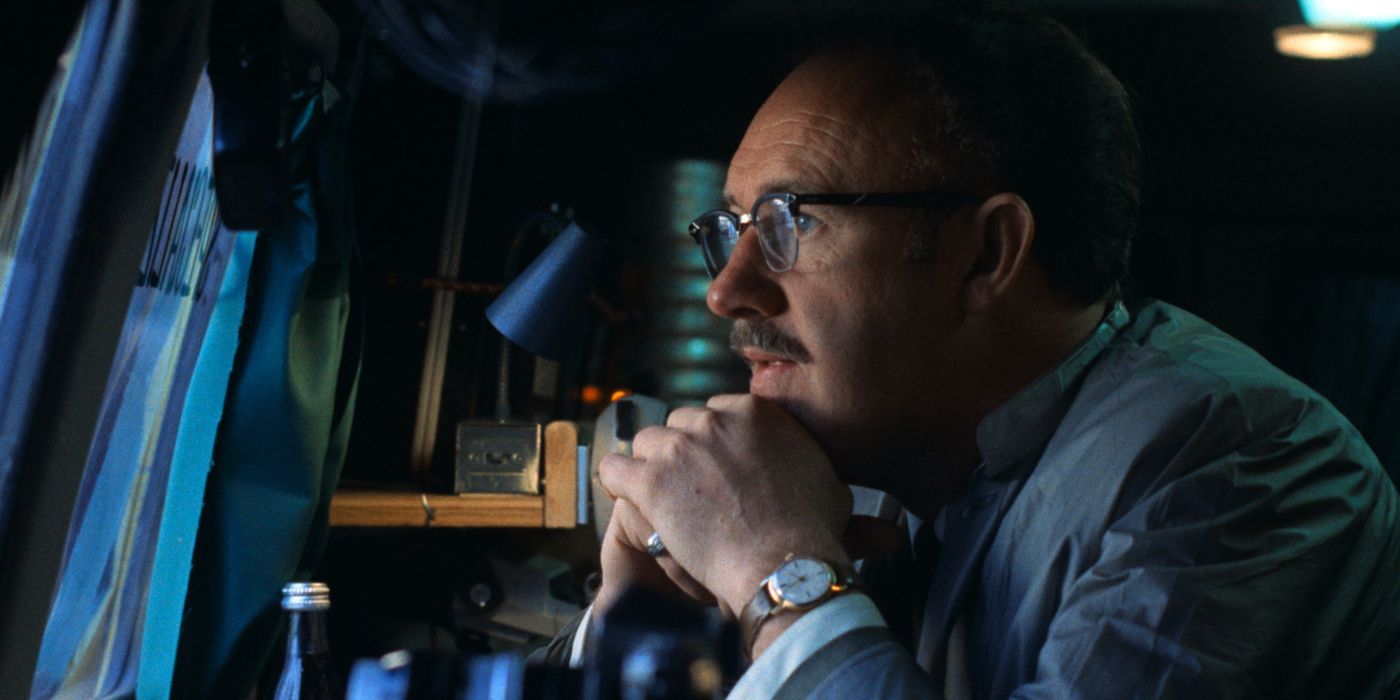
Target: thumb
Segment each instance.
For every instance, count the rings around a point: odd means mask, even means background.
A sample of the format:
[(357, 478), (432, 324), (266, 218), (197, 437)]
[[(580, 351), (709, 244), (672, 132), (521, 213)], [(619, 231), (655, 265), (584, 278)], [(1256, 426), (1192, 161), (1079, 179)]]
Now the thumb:
[(852, 560), (865, 559), (882, 555), (897, 551), (908, 538), (908, 533), (894, 522), (870, 516), (854, 515), (849, 522), (843, 538), (846, 551)]

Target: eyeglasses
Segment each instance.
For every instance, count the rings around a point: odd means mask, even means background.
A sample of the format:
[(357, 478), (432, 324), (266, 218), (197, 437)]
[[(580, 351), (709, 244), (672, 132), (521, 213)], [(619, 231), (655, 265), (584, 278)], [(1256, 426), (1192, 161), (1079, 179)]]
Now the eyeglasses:
[(797, 260), (799, 239), (821, 223), (813, 217), (799, 213), (803, 204), (934, 209), (946, 209), (973, 202), (972, 198), (960, 193), (945, 191), (925, 191), (896, 193), (845, 193), (797, 194), (782, 192), (769, 193), (759, 197), (748, 214), (737, 215), (727, 210), (714, 210), (701, 215), (690, 224), (689, 232), (701, 249), (711, 278), (717, 277), (728, 262), (739, 241), (744, 226), (752, 223), (758, 234), (758, 240), (767, 265), (775, 272), (783, 272), (791, 268)]

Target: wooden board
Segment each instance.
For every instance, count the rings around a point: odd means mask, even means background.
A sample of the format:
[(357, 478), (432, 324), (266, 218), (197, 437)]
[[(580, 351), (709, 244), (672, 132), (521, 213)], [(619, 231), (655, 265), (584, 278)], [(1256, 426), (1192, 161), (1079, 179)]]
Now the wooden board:
[(330, 526), (336, 527), (543, 527), (544, 497), (537, 495), (499, 494), (448, 494), (355, 490), (341, 490), (334, 493), (329, 514)]
[(571, 528), (577, 524), (577, 425), (568, 421), (556, 421), (545, 426), (542, 495), (472, 493), (458, 494), (356, 489), (336, 490), (331, 503), (329, 519), (331, 527), (478, 527)]
[(578, 433), (576, 424), (568, 421), (556, 421), (546, 425), (544, 439), (544, 470), (542, 487), (544, 498), (544, 526), (552, 528), (569, 528), (577, 526), (578, 460)]

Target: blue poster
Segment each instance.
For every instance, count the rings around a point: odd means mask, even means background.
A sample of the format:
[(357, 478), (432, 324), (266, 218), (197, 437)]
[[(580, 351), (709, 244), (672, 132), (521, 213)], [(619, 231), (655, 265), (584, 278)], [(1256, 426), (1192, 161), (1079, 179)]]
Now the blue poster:
[[(171, 500), (192, 500), (196, 517), (185, 538), (192, 540), (217, 425), (233, 354), (255, 234), (233, 232), (220, 225), (211, 178), (212, 98), (206, 78), (199, 85), (167, 177), (159, 213), (139, 269), (132, 272), (135, 287), (109, 377), (70, 528), (61, 577), (50, 612), (31, 695), (35, 696), (102, 697), (134, 693), (163, 513)], [(175, 477), (183, 490), (178, 494), (168, 493), (175, 466), (186, 466), (186, 473)]]

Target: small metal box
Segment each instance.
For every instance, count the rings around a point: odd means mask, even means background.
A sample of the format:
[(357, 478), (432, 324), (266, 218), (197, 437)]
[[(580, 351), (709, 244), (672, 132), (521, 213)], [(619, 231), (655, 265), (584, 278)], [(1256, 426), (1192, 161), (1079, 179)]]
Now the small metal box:
[(536, 423), (500, 422), (462, 422), (457, 425), (454, 490), (458, 493), (507, 493), (538, 494), (539, 490), (542, 437), (542, 426)]

